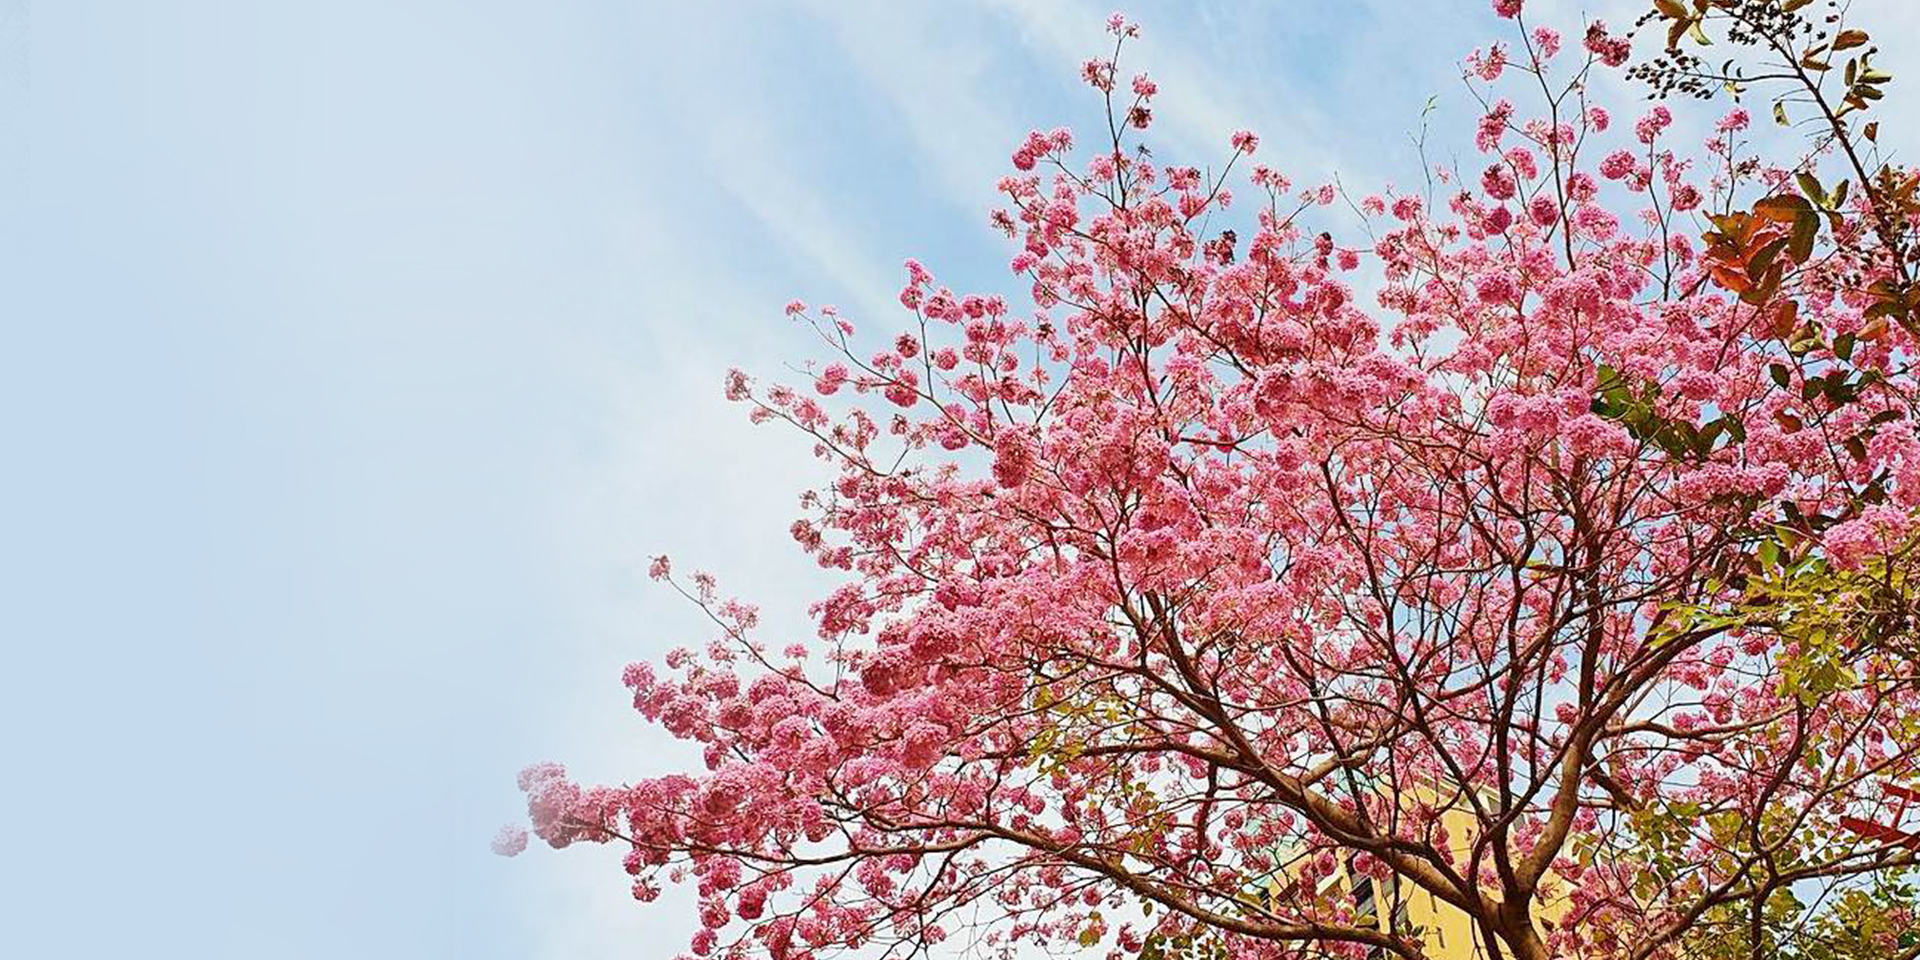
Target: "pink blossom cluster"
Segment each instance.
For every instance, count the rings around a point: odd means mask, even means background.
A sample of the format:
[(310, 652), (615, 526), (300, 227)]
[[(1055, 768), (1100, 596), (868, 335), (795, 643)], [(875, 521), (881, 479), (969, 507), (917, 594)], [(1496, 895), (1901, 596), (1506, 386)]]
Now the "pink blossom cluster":
[(1583, 40), (1584, 47), (1607, 66), (1616, 67), (1623, 65), (1631, 55), (1631, 40), (1626, 37), (1609, 34), (1603, 22), (1596, 20), (1589, 24)]

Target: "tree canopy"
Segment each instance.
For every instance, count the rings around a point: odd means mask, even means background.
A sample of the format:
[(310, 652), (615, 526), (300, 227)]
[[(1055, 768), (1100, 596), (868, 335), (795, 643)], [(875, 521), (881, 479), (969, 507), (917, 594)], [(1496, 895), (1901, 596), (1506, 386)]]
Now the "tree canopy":
[[(704, 749), (707, 769), (613, 785), (578, 785), (552, 763), (522, 773), (534, 834), (556, 848), (583, 841), (624, 845), (636, 898), (653, 900), (664, 881), (697, 885), (703, 927), (689, 950), (716, 957), (916, 956), (963, 941), (983, 957), (1048, 945), (1116, 957), (1429, 956), (1424, 932), (1364, 916), (1326, 877), (1373, 877), (1384, 896), (1428, 896), (1468, 916), (1489, 958), (1916, 957), (1915, 859), (1896, 812), (1920, 782), (1920, 647), (1912, 624), (1920, 455), (1916, 431), (1916, 174), (1881, 161), (1871, 111), (1886, 82), (1865, 32), (1807, 0), (1659, 0), (1651, 14), (1670, 50), (1634, 65), (1627, 36), (1596, 22), (1571, 39), (1525, 21), (1521, 0), (1496, 0), (1514, 33), (1467, 58), (1462, 81), (1483, 106), (1470, 163), (1433, 170), (1426, 190), (1357, 197), (1262, 166), (1257, 135), (1237, 133), (1209, 169), (1148, 152), (1157, 83), (1121, 66), (1137, 27), (1116, 14), (1107, 51), (1080, 68), (1106, 113), (1092, 144), (1066, 130), (1033, 133), (1014, 151), (992, 224), (1009, 236), (1025, 302), (951, 290), (909, 261), (900, 323), (790, 305), (826, 353), (797, 385), (729, 375), (727, 396), (810, 437), (838, 478), (810, 496), (790, 535), (844, 583), (812, 608), (818, 635), (791, 643), (762, 638), (754, 609), (657, 559), (652, 572), (706, 608), (719, 628), (712, 645), (626, 670), (638, 712)], [(1659, 94), (1730, 96), (1812, 133), (1784, 156), (1767, 155), (1746, 108), (1734, 103), (1704, 145), (1677, 142), (1665, 104), (1619, 119), (1595, 99), (1599, 72), (1629, 70)], [(1345, 199), (1364, 227), (1346, 241), (1319, 225)], [(1750, 56), (1713, 69), (1697, 53), (1712, 38)]]

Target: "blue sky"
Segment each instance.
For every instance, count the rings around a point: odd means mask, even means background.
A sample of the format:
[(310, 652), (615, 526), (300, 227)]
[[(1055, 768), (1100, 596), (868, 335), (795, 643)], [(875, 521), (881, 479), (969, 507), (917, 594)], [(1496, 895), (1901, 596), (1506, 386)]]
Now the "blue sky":
[[(1080, 2), (557, 2), (109, 3), (0, 0), (0, 419), (9, 453), (0, 483), (0, 707), (7, 766), (0, 941), (20, 957), (369, 958), (672, 957), (690, 930), (683, 909), (632, 905), (609, 850), (534, 851), (511, 862), (486, 853), (492, 831), (521, 810), (512, 774), (527, 761), (562, 759), (587, 780), (618, 780), (696, 762), (632, 716), (617, 678), (622, 664), (707, 638), (692, 610), (643, 576), (647, 556), (663, 551), (765, 606), (772, 630), (805, 633), (804, 605), (825, 583), (784, 536), (800, 491), (818, 472), (797, 437), (751, 426), (719, 394), (727, 366), (776, 375), (812, 347), (779, 313), (788, 298), (837, 304), (877, 329), (911, 255), (959, 288), (1010, 291), (1004, 243), (984, 225), (994, 180), (1028, 127), (1094, 126), (1098, 104), (1074, 78), (1079, 60), (1102, 46), (1105, 5)], [(1158, 1), (1127, 7), (1148, 32), (1128, 56), (1161, 82), (1157, 152), (1213, 160), (1235, 126), (1263, 133), (1262, 158), (1312, 184), (1336, 170), (1360, 193), (1420, 175), (1406, 136), (1438, 94), (1437, 155), (1470, 149), (1455, 60), (1498, 27), (1481, 0)], [(1531, 2), (1574, 41), (1582, 8), (1624, 25), (1631, 0)], [(1896, 0), (1863, 0), (1889, 38), (1917, 18)]]

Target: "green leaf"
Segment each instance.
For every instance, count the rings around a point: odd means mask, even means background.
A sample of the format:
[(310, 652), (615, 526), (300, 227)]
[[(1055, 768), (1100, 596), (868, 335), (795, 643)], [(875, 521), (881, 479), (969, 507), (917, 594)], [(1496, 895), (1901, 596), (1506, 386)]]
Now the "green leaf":
[(1783, 364), (1776, 363), (1769, 365), (1769, 372), (1773, 380), (1782, 388), (1789, 388), (1791, 381), (1790, 369)]
[(1827, 195), (1817, 179), (1810, 173), (1803, 171), (1796, 174), (1796, 180), (1803, 194), (1815, 203), (1823, 208), (1830, 208)]
[(1852, 402), (1858, 396), (1858, 384), (1849, 384), (1844, 372), (1838, 374), (1830, 375), (1826, 378), (1823, 388), (1824, 395), (1829, 402), (1836, 406)]

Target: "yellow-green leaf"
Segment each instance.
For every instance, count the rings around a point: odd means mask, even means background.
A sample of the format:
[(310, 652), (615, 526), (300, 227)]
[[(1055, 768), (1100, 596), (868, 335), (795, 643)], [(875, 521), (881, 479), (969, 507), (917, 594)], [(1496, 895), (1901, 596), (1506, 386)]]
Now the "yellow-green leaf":
[(1817, 205), (1824, 207), (1828, 206), (1826, 193), (1816, 178), (1809, 172), (1801, 171), (1796, 174), (1796, 180), (1803, 194)]

